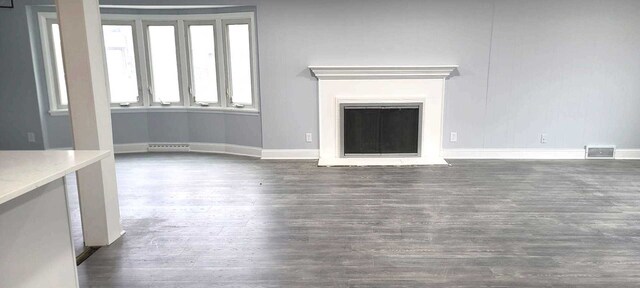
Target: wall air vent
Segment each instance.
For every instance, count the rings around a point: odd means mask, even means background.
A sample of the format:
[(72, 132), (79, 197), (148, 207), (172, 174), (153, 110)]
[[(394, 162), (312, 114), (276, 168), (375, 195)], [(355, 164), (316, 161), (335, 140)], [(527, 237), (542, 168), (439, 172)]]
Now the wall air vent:
[(585, 158), (588, 159), (615, 159), (615, 151), (616, 147), (614, 146), (586, 146), (586, 151)]
[(190, 150), (190, 145), (188, 144), (176, 143), (156, 143), (152, 144), (148, 144), (148, 151), (151, 152), (189, 152)]

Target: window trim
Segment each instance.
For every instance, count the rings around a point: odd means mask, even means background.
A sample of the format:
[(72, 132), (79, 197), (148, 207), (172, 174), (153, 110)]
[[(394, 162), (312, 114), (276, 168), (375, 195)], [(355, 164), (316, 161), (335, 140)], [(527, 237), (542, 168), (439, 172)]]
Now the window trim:
[[(216, 20), (184, 20), (184, 29), (186, 45), (185, 53), (187, 57), (187, 87), (187, 91), (190, 102), (190, 106), (197, 107), (223, 107), (223, 100), (221, 96), (224, 95), (224, 87), (222, 84), (224, 81), (224, 72), (221, 74), (220, 52), (218, 40), (219, 32), (219, 26)], [(192, 44), (191, 34), (189, 28), (192, 26), (197, 26), (199, 25), (208, 25), (213, 26), (214, 40), (215, 67), (216, 73), (217, 101), (216, 103), (210, 102), (200, 102), (196, 101), (195, 94), (193, 93), (194, 81), (194, 74), (192, 53), (191, 50)], [(202, 103), (206, 103), (206, 105), (200, 104)]]
[[(142, 21), (145, 37), (145, 47), (146, 61), (148, 77), (147, 90), (149, 97), (149, 102), (150, 106), (184, 106), (185, 102), (185, 99), (183, 91), (184, 88), (182, 70), (181, 56), (183, 52), (180, 48), (179, 25), (178, 21), (164, 21), (160, 20), (154, 21), (144, 20)], [(174, 26), (174, 38), (176, 53), (177, 74), (179, 101), (175, 102), (166, 102), (164, 103), (155, 101), (154, 97), (155, 87), (153, 87), (153, 65), (151, 57), (151, 52), (149, 28), (151, 26)]]
[[(111, 107), (112, 113), (161, 112), (182, 111), (204, 113), (210, 113), (255, 114), (260, 114), (260, 98), (258, 70), (257, 38), (255, 26), (255, 12), (231, 12), (233, 13), (198, 14), (103, 14), (101, 18), (105, 25), (113, 23), (133, 23), (134, 48), (136, 52), (136, 65), (141, 92), (139, 104), (128, 107), (122, 107), (117, 104)], [(148, 49), (148, 35), (147, 28), (149, 23), (163, 25), (171, 22), (175, 28), (177, 61), (181, 103), (173, 102), (168, 106), (163, 106), (153, 102), (153, 97), (149, 93), (149, 88), (152, 82)], [(218, 105), (200, 106), (193, 102), (189, 94), (191, 68), (190, 66), (187, 25), (198, 22), (214, 24), (216, 59), (216, 69), (218, 80)], [(228, 71), (226, 67), (226, 53), (223, 21), (234, 21), (236, 20), (246, 21), (242, 24), (249, 24), (250, 30), (252, 89), (253, 105), (240, 108), (232, 106), (226, 96), (226, 75)], [(48, 20), (56, 21), (57, 16), (56, 12), (39, 12), (37, 13), (45, 74), (44, 77), (49, 99), (49, 114), (53, 116), (68, 114), (68, 107), (59, 105), (56, 91), (50, 88), (56, 86), (55, 72), (51, 62), (52, 58), (51, 33), (47, 26)]]
[[(134, 20), (118, 20), (102, 19), (101, 29), (105, 26), (124, 26), (126, 25), (131, 26), (132, 30), (133, 44), (135, 59), (136, 74), (138, 94), (136, 102), (129, 102), (128, 101), (129, 105), (123, 105), (123, 103), (115, 103), (111, 102), (111, 96), (110, 85), (107, 85), (109, 100), (111, 107), (136, 107), (143, 106), (143, 100), (144, 96), (142, 82), (142, 72), (140, 68), (141, 62), (139, 59), (140, 55), (139, 50), (140, 49), (139, 44), (137, 31), (137, 26)], [(108, 64), (106, 60), (106, 46), (104, 42), (104, 35), (103, 35), (102, 39), (105, 52), (105, 67), (108, 71)], [(109, 81), (108, 72), (107, 70), (107, 81)], [(104, 34), (104, 31), (105, 30), (100, 31)]]
[[(236, 18), (232, 19), (222, 19), (221, 22), (223, 38), (224, 56), (224, 64), (226, 80), (225, 83), (225, 93), (227, 106), (239, 109), (256, 109), (259, 107), (257, 89), (258, 85), (257, 80), (257, 65), (256, 60), (257, 51), (255, 43), (256, 42), (255, 35), (255, 31), (252, 18)], [(228, 32), (228, 25), (233, 25), (236, 24), (247, 24), (249, 31), (250, 58), (251, 80), (251, 85), (252, 101), (251, 105), (241, 104), (238, 106), (233, 103), (233, 96), (230, 59), (230, 44)]]
[[(171, 106), (167, 107), (161, 106), (137, 106), (135, 107), (112, 107), (110, 110), (112, 114), (141, 113), (170, 112), (202, 113), (209, 113), (223, 114), (225, 113), (239, 115), (255, 115), (260, 113), (260, 111), (253, 109), (243, 109), (227, 108), (211, 106), (207, 107), (197, 106)], [(69, 115), (68, 109), (59, 109), (61, 110), (49, 111), (49, 115), (54, 116), (65, 116)]]
[(43, 57), (43, 61), (45, 72), (46, 85), (49, 96), (50, 109), (54, 111), (57, 110), (63, 110), (68, 109), (68, 105), (62, 105), (59, 84), (57, 80), (58, 79), (57, 64), (55, 58), (55, 50), (53, 38), (53, 31), (52, 27), (54, 23), (59, 25), (57, 19), (50, 17), (56, 13), (40, 13), (39, 16), (40, 31)]

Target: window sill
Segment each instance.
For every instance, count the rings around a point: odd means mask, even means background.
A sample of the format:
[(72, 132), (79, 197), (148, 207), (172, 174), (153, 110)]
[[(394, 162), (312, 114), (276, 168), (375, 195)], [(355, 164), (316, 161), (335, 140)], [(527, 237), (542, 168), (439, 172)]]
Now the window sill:
[[(259, 110), (251, 108), (232, 108), (210, 107), (182, 107), (184, 106), (168, 107), (155, 106), (153, 107), (111, 107), (111, 114), (132, 113), (144, 113), (167, 112), (176, 112), (199, 113), (231, 114), (242, 115), (259, 115)], [(61, 109), (59, 110), (50, 110), (49, 113), (52, 116), (64, 116), (69, 115), (68, 109)]]

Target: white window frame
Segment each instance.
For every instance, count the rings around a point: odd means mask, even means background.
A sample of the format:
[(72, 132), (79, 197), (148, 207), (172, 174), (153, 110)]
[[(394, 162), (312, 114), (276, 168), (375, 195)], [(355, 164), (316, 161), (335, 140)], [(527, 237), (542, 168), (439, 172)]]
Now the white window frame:
[[(149, 94), (149, 102), (151, 106), (183, 106), (185, 102), (183, 90), (184, 90), (182, 71), (181, 55), (185, 52), (181, 50), (180, 44), (179, 25), (178, 21), (143, 21), (145, 37), (145, 48), (148, 79), (148, 86), (147, 90)], [(161, 102), (155, 101), (154, 96), (153, 78), (150, 41), (149, 36), (149, 26), (173, 26), (174, 28), (176, 55), (178, 86), (179, 100), (176, 102)]]
[[(136, 65), (138, 76), (140, 95), (139, 101), (130, 107), (122, 107), (117, 103), (112, 104), (112, 112), (117, 113), (140, 112), (153, 110), (172, 111), (184, 111), (247, 114), (254, 114), (259, 113), (260, 102), (258, 78), (257, 49), (257, 41), (254, 12), (239, 12), (235, 13), (166, 15), (134, 14), (102, 14), (103, 25), (133, 25), (134, 47), (136, 51)], [(148, 25), (174, 25), (176, 36), (176, 44), (180, 97), (180, 102), (174, 102), (169, 106), (164, 106), (154, 101), (150, 92), (151, 82), (151, 76), (148, 40)], [(218, 103), (204, 106), (194, 102), (189, 90), (192, 84), (188, 25), (206, 24), (214, 26), (216, 57), (216, 67), (218, 86)], [(227, 93), (227, 88), (229, 84), (227, 63), (228, 59), (228, 43), (226, 35), (226, 24), (249, 24), (250, 39), (252, 87), (252, 105), (244, 105), (244, 107), (235, 107)], [(57, 87), (54, 55), (49, 22), (56, 23), (57, 13), (47, 12), (39, 12), (38, 14), (47, 86), (49, 93), (51, 115), (68, 115), (67, 106), (60, 105), (57, 95)]]
[[(111, 96), (110, 87), (111, 86), (107, 85), (108, 94), (110, 99), (111, 107), (136, 107), (143, 106), (143, 99), (144, 97), (143, 92), (142, 81), (141, 62), (139, 58), (140, 56), (139, 50), (140, 50), (138, 38), (137, 28), (138, 28), (134, 20), (115, 20), (103, 19), (102, 22), (101, 28), (106, 25), (114, 25), (123, 26), (127, 25), (132, 27), (133, 46), (134, 49), (137, 84), (137, 88), (138, 94), (136, 102), (118, 103), (111, 103)], [(108, 69), (108, 64), (106, 61), (106, 50), (105, 53), (105, 59), (106, 69)], [(107, 72), (107, 83), (109, 81)], [(104, 43), (104, 36), (103, 41)]]
[[(224, 104), (221, 95), (224, 95), (223, 91), (225, 91), (222, 85), (224, 77), (221, 68), (221, 52), (219, 39), (220, 31), (218, 31), (220, 24), (219, 26), (216, 20), (186, 20), (184, 23), (184, 29), (186, 44), (187, 63), (186, 64), (188, 68), (188, 93), (191, 106), (198, 107), (216, 107), (221, 108)], [(194, 88), (194, 79), (192, 63), (191, 46), (191, 35), (189, 29), (190, 26), (196, 26), (199, 25), (208, 25), (213, 26), (215, 45), (214, 43), (216, 68), (217, 94), (217, 103), (201, 102), (196, 102), (193, 86)]]
[[(238, 109), (256, 109), (259, 107), (257, 89), (258, 86), (257, 81), (257, 74), (254, 72), (257, 71), (256, 55), (257, 55), (255, 42), (256, 44), (255, 31), (252, 18), (235, 18), (233, 19), (221, 19), (221, 28), (224, 39), (224, 58), (225, 76), (226, 100), (225, 102), (227, 107), (232, 107)], [(247, 24), (249, 29), (250, 61), (251, 71), (252, 105), (241, 104), (243, 105), (237, 105), (233, 103), (231, 76), (230, 53), (228, 53), (230, 44), (227, 26), (235, 24)]]
[(44, 63), (46, 83), (49, 96), (50, 111), (63, 110), (68, 109), (68, 105), (62, 105), (60, 96), (57, 70), (57, 66), (55, 58), (54, 44), (52, 30), (52, 24), (59, 24), (55, 16), (55, 13), (39, 13), (39, 22)]

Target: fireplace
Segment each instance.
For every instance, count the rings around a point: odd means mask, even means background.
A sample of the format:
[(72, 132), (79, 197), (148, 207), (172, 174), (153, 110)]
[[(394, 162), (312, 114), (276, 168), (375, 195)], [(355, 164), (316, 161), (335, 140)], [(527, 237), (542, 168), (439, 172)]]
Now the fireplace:
[(347, 157), (391, 156), (396, 157), (418, 157), (420, 153), (420, 125), (421, 103), (413, 104), (341, 104), (342, 140), (342, 156)]
[(445, 80), (456, 74), (457, 66), (421, 66), (405, 67), (337, 66), (339, 67), (315, 66), (310, 68), (314, 76), (318, 78), (319, 116), (319, 166), (400, 165), (419, 165), (448, 164), (441, 156)]

